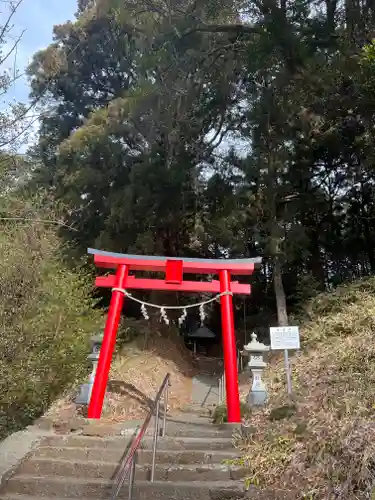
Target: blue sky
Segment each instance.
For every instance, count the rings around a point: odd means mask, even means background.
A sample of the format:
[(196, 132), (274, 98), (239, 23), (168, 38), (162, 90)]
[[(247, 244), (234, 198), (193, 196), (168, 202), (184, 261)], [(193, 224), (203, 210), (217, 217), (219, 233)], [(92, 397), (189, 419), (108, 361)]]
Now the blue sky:
[[(17, 55), (16, 66), (22, 72), (35, 52), (46, 47), (52, 40), (52, 34), (53, 26), (57, 24), (61, 24), (68, 20), (73, 20), (77, 5), (77, 0), (23, 0), (12, 20), (14, 27), (12, 31), (12, 36), (18, 36), (25, 30), (24, 34), (17, 48)], [(6, 97), (7, 100), (15, 99), (21, 101), (27, 101), (29, 91), (27, 82), (25, 78), (22, 78), (13, 84)], [(7, 16), (7, 12), (0, 12), (0, 23), (2, 25)], [(10, 61), (9, 65), (13, 65), (13, 61)]]

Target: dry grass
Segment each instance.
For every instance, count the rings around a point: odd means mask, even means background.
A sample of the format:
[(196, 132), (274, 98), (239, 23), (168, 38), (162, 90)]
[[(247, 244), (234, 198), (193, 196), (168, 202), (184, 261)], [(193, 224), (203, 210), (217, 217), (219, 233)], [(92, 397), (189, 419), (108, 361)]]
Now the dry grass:
[[(308, 317), (301, 326), (302, 352), (292, 358), (294, 396), (292, 402), (285, 396), (285, 379), (283, 361), (279, 356), (272, 359), (265, 377), (270, 395), (270, 403), (265, 409), (255, 411), (249, 421), (256, 430), (250, 437), (238, 439), (238, 444), (244, 452), (241, 461), (249, 467), (248, 483), (280, 487), (289, 492), (290, 498), (355, 500), (375, 498), (375, 349), (374, 341), (375, 321), (375, 279), (370, 279), (351, 286), (341, 288), (329, 295), (322, 295), (307, 305)], [(271, 420), (270, 415), (282, 414), (284, 405), (297, 407), (290, 417), (279, 420)]]

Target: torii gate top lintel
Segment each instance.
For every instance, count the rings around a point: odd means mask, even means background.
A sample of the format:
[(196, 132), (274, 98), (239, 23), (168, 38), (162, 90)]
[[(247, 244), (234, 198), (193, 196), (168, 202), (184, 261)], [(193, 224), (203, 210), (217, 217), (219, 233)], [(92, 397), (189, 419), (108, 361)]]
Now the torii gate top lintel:
[(242, 259), (213, 259), (185, 258), (161, 256), (157, 256), (135, 255), (118, 253), (88, 248), (88, 254), (94, 255), (94, 262), (98, 267), (115, 269), (121, 264), (128, 266), (129, 270), (162, 271), (166, 269), (168, 262), (172, 261), (183, 262), (183, 272), (193, 274), (213, 274), (223, 270), (227, 270), (233, 275), (250, 275), (253, 273), (255, 266), (260, 265), (262, 261), (262, 257)]

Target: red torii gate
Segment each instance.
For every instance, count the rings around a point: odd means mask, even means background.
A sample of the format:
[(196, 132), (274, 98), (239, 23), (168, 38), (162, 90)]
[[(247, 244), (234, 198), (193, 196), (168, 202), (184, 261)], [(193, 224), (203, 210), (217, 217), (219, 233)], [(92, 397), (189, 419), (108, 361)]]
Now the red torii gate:
[[(116, 337), (126, 289), (156, 290), (188, 292), (199, 292), (222, 293), (220, 297), (222, 321), (222, 331), (228, 417), (228, 422), (237, 423), (241, 422), (235, 336), (234, 329), (233, 306), (232, 294), (239, 294), (250, 295), (251, 287), (247, 284), (240, 284), (236, 281), (231, 281), (231, 275), (252, 275), (255, 265), (261, 263), (261, 258), (241, 259), (213, 259), (177, 258), (154, 256), (140, 256), (109, 252), (93, 249), (88, 249), (88, 253), (94, 255), (94, 261), (97, 267), (115, 269), (115, 274), (96, 278), (96, 286), (112, 288), (112, 294), (94, 382), (88, 410), (88, 418), (100, 419), (109, 374), (110, 366), (116, 341)], [(218, 274), (220, 279), (204, 282), (184, 280), (184, 274)], [(152, 271), (165, 272), (165, 279), (141, 278), (129, 274), (131, 271)]]

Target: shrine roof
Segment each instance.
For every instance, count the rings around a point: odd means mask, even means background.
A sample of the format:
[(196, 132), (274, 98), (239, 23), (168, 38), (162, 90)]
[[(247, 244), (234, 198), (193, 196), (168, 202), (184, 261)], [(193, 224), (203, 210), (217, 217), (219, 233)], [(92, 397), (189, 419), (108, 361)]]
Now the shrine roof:
[(210, 274), (223, 270), (227, 270), (236, 275), (245, 275), (253, 273), (255, 266), (260, 265), (262, 261), (261, 257), (243, 259), (209, 259), (157, 256), (134, 255), (111, 252), (96, 249), (88, 248), (88, 254), (94, 255), (94, 262), (98, 267), (113, 268), (117, 268), (118, 265), (123, 264), (128, 265), (131, 270), (160, 271), (165, 270), (167, 261), (175, 260), (176, 261), (183, 261), (183, 271), (187, 273)]

